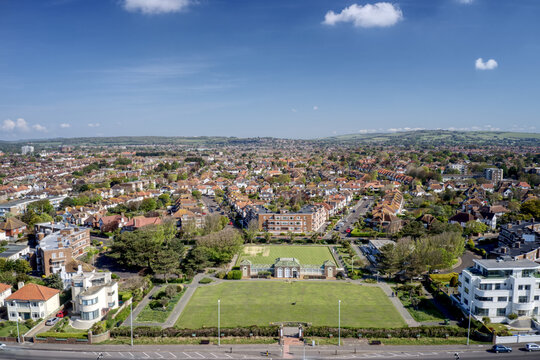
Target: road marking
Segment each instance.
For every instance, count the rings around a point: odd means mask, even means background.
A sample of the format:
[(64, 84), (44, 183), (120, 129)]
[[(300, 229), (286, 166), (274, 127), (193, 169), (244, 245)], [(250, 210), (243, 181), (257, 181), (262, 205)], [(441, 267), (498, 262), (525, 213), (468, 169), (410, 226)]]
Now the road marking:
[(205, 356), (197, 352), (194, 353), (200, 356), (200, 357), (204, 359), (205, 357)]
[(106, 352), (105, 351), (104, 355), (110, 357), (112, 357), (110, 353)]
[(158, 358), (163, 358), (163, 355), (159, 354), (161, 353), (155, 352), (154, 353), (160, 357)]
[(213, 358), (218, 358), (218, 356), (213, 353), (208, 353), (213, 356), (215, 357)]
[(188, 358), (192, 358), (192, 356), (191, 356), (185, 352), (182, 353), (188, 357)]
[(124, 356), (122, 352), (118, 352), (118, 353), (121, 357), (125, 357)]
[(224, 353), (223, 355), (227, 357), (228, 358), (233, 358), (231, 356)]
[(172, 354), (174, 353), (168, 352), (166, 353), (168, 353), (174, 358), (176, 359), (177, 358), (176, 355)]
[(131, 357), (135, 357), (131, 352), (127, 352)]
[(141, 359), (145, 359), (150, 358), (150, 356), (144, 352), (141, 353), (143, 354), (147, 357), (143, 358)]

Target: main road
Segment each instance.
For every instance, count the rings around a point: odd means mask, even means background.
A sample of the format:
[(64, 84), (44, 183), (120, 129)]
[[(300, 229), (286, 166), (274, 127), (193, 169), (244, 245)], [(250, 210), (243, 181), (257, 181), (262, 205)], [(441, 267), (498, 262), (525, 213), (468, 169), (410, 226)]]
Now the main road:
[(334, 346), (306, 347), (298, 346), (292, 346), (287, 353), (283, 354), (281, 348), (277, 345), (233, 345), (231, 349), (229, 345), (217, 346), (163, 345), (137, 345), (133, 348), (125, 345), (86, 345), (28, 344), (20, 346), (13, 344), (0, 351), (0, 359), (27, 360), (56, 359), (60, 360), (69, 359), (99, 359), (102, 353), (102, 360), (151, 359), (185, 360), (204, 359), (282, 359), (404, 359), (441, 360), (445, 359), (454, 360), (456, 351), (460, 354), (460, 360), (473, 359), (518, 359), (530, 360), (539, 358), (539, 353), (529, 353), (519, 350), (518, 346), (514, 346), (514, 352), (507, 354), (494, 354), (486, 351), (487, 346), (472, 346), (468, 349), (464, 346), (383, 346), (374, 348), (366, 346), (351, 347), (347, 346), (338, 347)]

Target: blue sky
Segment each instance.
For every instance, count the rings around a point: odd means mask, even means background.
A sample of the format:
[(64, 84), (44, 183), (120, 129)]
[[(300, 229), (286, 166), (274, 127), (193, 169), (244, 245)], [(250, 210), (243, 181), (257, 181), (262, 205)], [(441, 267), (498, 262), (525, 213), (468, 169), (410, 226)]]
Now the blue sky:
[(403, 0), (390, 3), (373, 1), (307, 0), (0, 0), (0, 140), (53, 137), (148, 135), (200, 136), (207, 135), (312, 138), (341, 134), (423, 128), (468, 129), (494, 129), (537, 132), (540, 114), (540, 0)]

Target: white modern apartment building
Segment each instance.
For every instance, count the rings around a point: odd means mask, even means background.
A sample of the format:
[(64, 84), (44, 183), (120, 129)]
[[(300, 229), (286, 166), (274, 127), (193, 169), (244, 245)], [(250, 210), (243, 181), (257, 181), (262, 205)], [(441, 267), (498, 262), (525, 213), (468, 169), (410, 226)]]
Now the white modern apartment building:
[(78, 319), (79, 325), (85, 325), (85, 327), (90, 328), (92, 324), (98, 321), (111, 310), (118, 307), (118, 286), (117, 282), (112, 280), (110, 272), (83, 272), (81, 271), (71, 277), (72, 282), (71, 286), (73, 309), (73, 314), (79, 314), (80, 318)]
[(531, 317), (539, 315), (540, 299), (540, 264), (529, 260), (494, 259), (482, 260), (474, 259), (474, 266), (463, 270), (459, 277), (460, 282), (459, 289), (459, 300), (461, 307), (467, 311), (471, 310), (473, 315), (479, 319), (489, 317), (492, 322), (506, 322), (508, 315), (515, 314), (521, 317)]

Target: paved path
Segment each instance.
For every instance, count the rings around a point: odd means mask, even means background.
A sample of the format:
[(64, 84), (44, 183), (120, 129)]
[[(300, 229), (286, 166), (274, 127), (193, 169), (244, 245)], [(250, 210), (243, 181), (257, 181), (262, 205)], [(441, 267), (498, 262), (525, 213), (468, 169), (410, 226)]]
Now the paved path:
[[(133, 325), (136, 326), (141, 326), (148, 325), (145, 323), (137, 323), (135, 319), (136, 319), (139, 314), (144, 308), (151, 300), (150, 297), (158, 292), (164, 286), (154, 286), (154, 287), (143, 299), (137, 306), (133, 311), (133, 316), (132, 314), (133, 321)], [(128, 317), (121, 326), (130, 326), (130, 324), (131, 316), (128, 316)]]
[[(200, 273), (195, 276), (190, 284), (184, 284), (186, 289), (184, 293), (169, 315), (165, 322), (161, 323), (157, 322), (156, 323), (148, 322), (136, 322), (135, 320), (137, 316), (150, 301), (149, 296), (157, 292), (156, 288), (160, 289), (165, 287), (167, 285), (163, 285), (159, 287), (155, 287), (141, 302), (133, 312), (133, 326), (156, 326), (166, 328), (174, 326), (178, 318), (191, 298), (197, 287), (200, 286), (199, 281), (207, 275), (204, 273)], [(130, 326), (130, 317), (122, 324), (125, 326)]]

